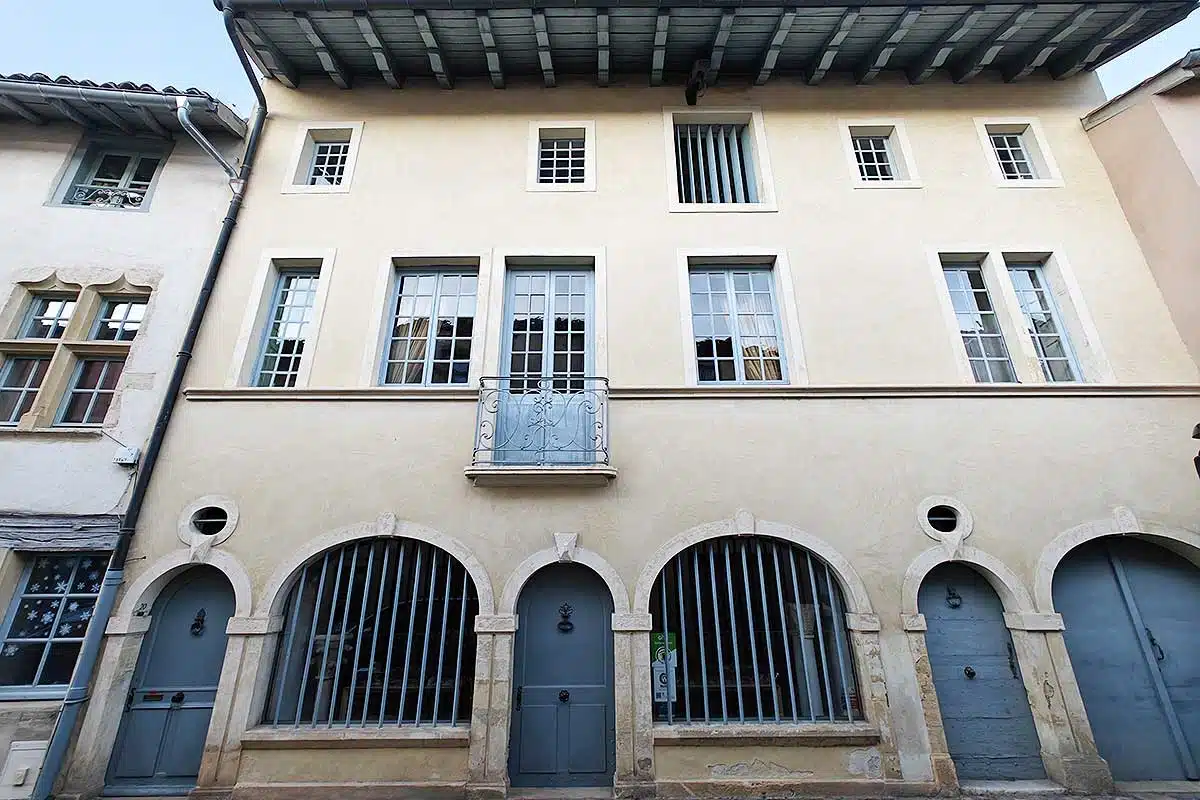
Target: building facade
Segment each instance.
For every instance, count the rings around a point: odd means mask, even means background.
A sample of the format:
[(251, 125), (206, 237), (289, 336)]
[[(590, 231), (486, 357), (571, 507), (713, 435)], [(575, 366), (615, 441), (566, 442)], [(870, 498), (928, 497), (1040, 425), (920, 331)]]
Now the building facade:
[(133, 479), (165, 391), (166, 381), (203, 276), (229, 189), (223, 171), (182, 129), (177, 117), (177, 97), (191, 107), (191, 120), (227, 154), (238, 151), (246, 125), (233, 111), (202, 92), (22, 75), (0, 76), (0, 159), (10, 180), (0, 202), (0, 468), (0, 578), (6, 609), (0, 658), (0, 739), (7, 796), (28, 796), (56, 721), (96, 600)]
[[(186, 789), (160, 754), (191, 758), (196, 793), (248, 797), (506, 797), (532, 789), (592, 787), (624, 798), (935, 792), (972, 780), (1053, 780), (1073, 790), (1107, 790), (1116, 781), (1194, 779), (1200, 735), (1193, 712), (1197, 637), (1185, 620), (1200, 593), (1200, 503), (1188, 440), (1200, 393), (1196, 365), (1079, 118), (1103, 100), (1090, 69), (1190, 10), (1174, 4), (907, 9), (447, 9), (236, 0), (239, 39), (265, 72), (269, 113), (256, 168), (151, 488), (63, 793), (90, 797), (141, 763), (144, 789)], [(191, 703), (212, 707), (199, 725)]]
[(1196, 266), (1200, 258), (1200, 236), (1193, 223), (1200, 211), (1200, 85), (1196, 80), (1196, 71), (1200, 66), (1200, 50), (1193, 50), (1168, 68), (1091, 112), (1083, 120), (1096, 152), (1100, 155), (1124, 210), (1134, 230), (1181, 333), (1193, 356), (1200, 352), (1200, 321), (1194, 301), (1200, 276)]

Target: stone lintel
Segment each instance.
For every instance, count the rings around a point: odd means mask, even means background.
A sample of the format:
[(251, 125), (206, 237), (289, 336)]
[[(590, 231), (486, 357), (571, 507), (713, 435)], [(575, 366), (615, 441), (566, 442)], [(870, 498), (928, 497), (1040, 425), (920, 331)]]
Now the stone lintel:
[(281, 615), (273, 617), (231, 617), (227, 623), (226, 633), (230, 635), (267, 635), (280, 632), (283, 628), (284, 619)]
[(1004, 613), (1004, 620), (1009, 629), (1017, 630), (1050, 632), (1055, 631), (1063, 631), (1065, 626), (1061, 615), (1056, 613)]
[(881, 738), (879, 729), (873, 725), (861, 723), (804, 723), (796, 725), (762, 725), (746, 724), (711, 726), (691, 726), (687, 725), (659, 726), (654, 727), (654, 746), (676, 746), (683, 747), (706, 746), (776, 746), (780, 745), (817, 747), (866, 746), (878, 744)]
[(241, 742), (243, 749), (270, 750), (313, 749), (432, 748), (466, 748), (469, 744), (469, 729), (466, 725), (459, 727), (423, 727), (347, 728), (281, 728), (259, 727), (242, 733)]

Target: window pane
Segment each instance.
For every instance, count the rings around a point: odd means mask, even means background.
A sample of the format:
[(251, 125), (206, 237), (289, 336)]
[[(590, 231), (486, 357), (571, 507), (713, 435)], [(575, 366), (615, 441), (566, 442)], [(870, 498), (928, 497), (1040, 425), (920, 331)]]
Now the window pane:
[(23, 338), (31, 338), (54, 339), (62, 337), (75, 307), (75, 298), (62, 298), (35, 296), (31, 305), (29, 314), (19, 336)]
[(1079, 379), (1072, 352), (1059, 316), (1057, 307), (1046, 283), (1042, 264), (1009, 264), (1009, 271), (1026, 323), (1027, 329), (1033, 341), (1045, 378), (1049, 381), (1074, 381)]
[(141, 157), (130, 182), (130, 188), (144, 189), (148, 188), (155, 174), (160, 163), (160, 159), (151, 157)]
[(581, 184), (585, 182), (585, 140), (580, 137), (566, 137), (564, 138), (544, 138), (540, 140), (537, 172), (539, 184)]
[(49, 358), (29, 358), (19, 357), (8, 359), (0, 369), (0, 424), (16, 424), (24, 414), (31, 409), (50, 362)]
[(290, 270), (279, 274), (257, 373), (256, 385), (264, 387), (292, 387), (297, 379), (316, 296), (319, 274), (317, 270)]
[[(470, 359), (476, 280), (474, 275), (448, 272), (402, 273), (397, 276), (397, 294), (392, 325), (392, 336), (387, 350), (382, 379), (385, 384), (394, 383), (437, 385), (466, 382)], [(514, 338), (514, 356), (529, 346), (525, 335), (518, 341)]]
[(323, 141), (314, 143), (312, 159), (310, 165), (307, 183), (311, 185), (330, 186), (340, 185), (343, 181), (350, 149), (349, 138), (337, 141)]
[[(723, 359), (720, 363), (704, 366), (697, 362), (697, 373), (699, 381), (776, 381), (784, 379), (776, 334), (778, 327), (773, 300), (771, 276), (768, 269), (730, 269), (717, 270), (694, 270), (690, 276), (693, 333), (695, 338), (698, 360), (711, 354)], [(739, 313), (734, 321), (723, 311), (734, 307)]]
[(109, 407), (124, 365), (123, 359), (89, 359), (81, 362), (77, 369), (75, 382), (69, 394), (60, 422), (64, 424), (102, 424)]
[(965, 351), (976, 382), (1013, 382), (1015, 376), (981, 268), (975, 264), (943, 264), (943, 271), (952, 304), (956, 312)]
[(101, 340), (110, 340), (129, 341), (135, 337), (139, 329), (145, 311), (146, 300), (106, 300), (101, 311), (93, 338)]
[(3, 645), (0, 649), (0, 685), (46, 686), (65, 685), (71, 677), (83, 638), (90, 622), (104, 572), (105, 558), (99, 555), (84, 554), (80, 555), (37, 555), (22, 580), (15, 612), (8, 624)]
[(130, 156), (109, 153), (101, 157), (92, 180), (93, 185), (108, 186), (119, 186), (122, 180), (131, 160)]

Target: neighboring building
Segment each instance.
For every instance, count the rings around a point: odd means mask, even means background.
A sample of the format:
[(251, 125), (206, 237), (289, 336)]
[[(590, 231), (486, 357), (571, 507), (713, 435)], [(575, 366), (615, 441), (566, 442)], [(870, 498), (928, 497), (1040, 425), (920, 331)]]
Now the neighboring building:
[(1050, 778), (1074, 790), (1105, 790), (1117, 780), (1195, 779), (1200, 743), (1195, 612), (1200, 602), (1200, 491), (1190, 461), (1199, 376), (1079, 118), (1103, 99), (1092, 69), (1190, 11), (1191, 3), (719, 8), (707, 3), (540, 6), (371, 0), (231, 0), (241, 38), (267, 75), (268, 119), (250, 187), (152, 484), (64, 793), (184, 791), (251, 798), (494, 797), (550, 787), (593, 787), (629, 798), (933, 793), (969, 780)]
[(1194, 358), (1200, 358), (1200, 224), (1200, 94), (1200, 49), (1195, 49), (1167, 68), (1086, 115), (1082, 121), (1105, 168), (1179, 330)]
[(7, 605), (0, 648), (0, 759), (4, 759), (4, 797), (28, 795), (59, 711), (102, 581), (135, 470), (151, 430), (206, 267), (229, 190), (224, 171), (183, 132), (176, 114), (176, 96), (189, 102), (192, 120), (225, 152), (236, 153), (247, 126), (233, 111), (199, 91), (15, 75), (0, 77), (0, 162), (7, 180), (0, 201), (0, 580)]

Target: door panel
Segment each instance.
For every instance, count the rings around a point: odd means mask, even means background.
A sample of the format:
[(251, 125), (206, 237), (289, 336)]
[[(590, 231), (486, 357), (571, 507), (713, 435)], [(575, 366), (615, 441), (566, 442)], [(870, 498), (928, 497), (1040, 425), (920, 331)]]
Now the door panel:
[(919, 609), (927, 621), (926, 644), (948, 745), (960, 780), (997, 780), (1040, 779), (1046, 776), (1027, 695), (1003, 615), (1003, 604), (985, 578), (965, 565), (952, 563), (939, 566), (929, 573), (919, 591)]
[(519, 709), (514, 706), (509, 759), (510, 783), (520, 787), (611, 786), (615, 763), (615, 726), (611, 625), (612, 603), (608, 588), (594, 572), (576, 565), (554, 565), (537, 572), (523, 588), (517, 610), (519, 619), (514, 656), (514, 683), (519, 689)]
[(235, 607), (232, 589), (223, 574), (210, 567), (195, 567), (175, 579), (155, 602), (152, 626), (144, 642), (107, 776), (109, 790), (156, 787), (165, 792), (182, 792), (195, 785), (226, 648), (226, 627)]
[(1191, 564), (1166, 550), (1137, 540), (1108, 538), (1086, 544), (1069, 553), (1056, 572), (1053, 585), (1054, 608), (1064, 617), (1064, 637), (1098, 750), (1108, 762), (1115, 780), (1124, 781), (1197, 779), (1195, 764), (1200, 758), (1200, 668), (1200, 636), (1193, 621), (1200, 604), (1200, 574)]
[(593, 280), (591, 271), (553, 269), (549, 270), (513, 270), (508, 273), (505, 306), (505, 335), (501, 369), (507, 371), (498, 412), (495, 458), (510, 463), (587, 463), (595, 460), (595, 406), (589, 381), (594, 362), (593, 303)]

